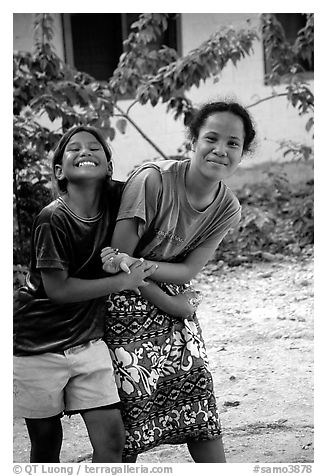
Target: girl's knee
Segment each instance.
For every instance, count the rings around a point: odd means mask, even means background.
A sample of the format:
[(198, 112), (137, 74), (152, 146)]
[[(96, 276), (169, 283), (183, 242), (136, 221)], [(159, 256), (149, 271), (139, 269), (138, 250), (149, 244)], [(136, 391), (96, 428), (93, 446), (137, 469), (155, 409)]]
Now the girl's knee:
[(35, 441), (45, 444), (48, 441), (52, 442), (54, 441), (61, 440), (62, 436), (62, 428), (61, 423), (59, 415), (58, 417), (54, 417), (41, 419), (25, 419), (29, 435), (32, 442)]
[(122, 452), (125, 444), (125, 431), (123, 423), (120, 417), (119, 419), (110, 422), (106, 428), (106, 436), (104, 439), (106, 443), (113, 451), (118, 452)]
[(97, 411), (97, 410), (86, 412), (82, 415), (87, 427), (92, 445), (95, 448), (105, 448), (115, 453), (121, 454), (123, 450), (125, 442), (125, 431), (121, 415), (119, 410), (103, 410)]
[(122, 462), (122, 455), (124, 447), (125, 441), (125, 433), (124, 428), (122, 424), (116, 424), (113, 422), (108, 426), (103, 424), (101, 429), (98, 433), (96, 437), (90, 435), (90, 439), (94, 452), (92, 462)]
[(30, 462), (34, 462), (38, 463), (45, 462), (59, 462), (59, 458), (62, 441), (62, 428), (60, 418), (53, 417), (48, 419), (26, 419), (26, 422), (31, 443), (31, 447)]

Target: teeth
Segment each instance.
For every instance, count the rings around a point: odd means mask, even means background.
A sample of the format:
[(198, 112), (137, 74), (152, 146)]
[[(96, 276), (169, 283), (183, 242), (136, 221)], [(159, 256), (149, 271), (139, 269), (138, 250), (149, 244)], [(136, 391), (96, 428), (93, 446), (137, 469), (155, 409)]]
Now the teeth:
[(97, 165), (93, 162), (89, 161), (82, 161), (84, 162), (80, 162), (78, 165), (78, 167), (87, 166), (91, 166), (95, 167)]

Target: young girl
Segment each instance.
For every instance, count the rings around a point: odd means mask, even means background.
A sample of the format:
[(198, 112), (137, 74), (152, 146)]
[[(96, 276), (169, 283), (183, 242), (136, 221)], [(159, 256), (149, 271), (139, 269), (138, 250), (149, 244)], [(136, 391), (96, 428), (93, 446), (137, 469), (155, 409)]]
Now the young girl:
[[(161, 282), (163, 289), (174, 287), (177, 292), (183, 291), (186, 285), (202, 268), (213, 255), (217, 247), (230, 228), (239, 222), (241, 209), (238, 200), (224, 183), (224, 179), (232, 175), (249, 149), (256, 134), (249, 113), (238, 103), (216, 102), (205, 105), (195, 116), (189, 130), (194, 152), (190, 160), (178, 161), (168, 160), (142, 166), (130, 177), (125, 186), (111, 246), (120, 246), (120, 251), (160, 263), (150, 279)], [(186, 443), (194, 462), (224, 463), (225, 458), (211, 375), (200, 326), (194, 313), (191, 319), (177, 320), (146, 301), (153, 285), (141, 289), (142, 297), (126, 292), (110, 296), (105, 337), (113, 358), (119, 392), (123, 407), (123, 418), (126, 431), (125, 461), (135, 462), (138, 454), (163, 443), (174, 444)], [(105, 267), (109, 253), (104, 250), (102, 256)]]
[(128, 289), (138, 291), (138, 287), (146, 285), (145, 279), (153, 273), (155, 267), (135, 259), (130, 266), (130, 273), (122, 272), (110, 277), (102, 271), (100, 249), (110, 242), (120, 198), (121, 185), (111, 180), (112, 171), (111, 152), (107, 144), (98, 131), (91, 127), (78, 126), (65, 133), (56, 148), (53, 159), (53, 173), (61, 195), (41, 211), (35, 221), (32, 234), (32, 250), (30, 270), (25, 285), (17, 292), (14, 320), (14, 403), (17, 416), (25, 417), (31, 444), (30, 462), (58, 462), (62, 441), (61, 417), (63, 413), (70, 414), (79, 412), (85, 422), (93, 449), (93, 462), (120, 462), (125, 438), (111, 360), (106, 344), (102, 341), (106, 295)]

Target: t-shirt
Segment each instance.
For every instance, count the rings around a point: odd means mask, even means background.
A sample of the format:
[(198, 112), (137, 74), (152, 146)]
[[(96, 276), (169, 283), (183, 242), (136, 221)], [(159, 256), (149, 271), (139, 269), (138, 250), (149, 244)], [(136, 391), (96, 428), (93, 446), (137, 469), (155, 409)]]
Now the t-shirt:
[(94, 218), (82, 218), (75, 214), (64, 202), (61, 198), (55, 200), (43, 209), (35, 219), (32, 232), (30, 269), (24, 286), (16, 293), (14, 301), (14, 355), (27, 355), (63, 351), (73, 346), (82, 344), (96, 338), (102, 337), (104, 324), (105, 304), (106, 297), (98, 298), (80, 302), (58, 304), (50, 300), (45, 293), (41, 277), (41, 271), (51, 269), (66, 270), (69, 276), (81, 279), (97, 279), (105, 276), (102, 267), (100, 252), (103, 247), (110, 245), (111, 238), (119, 205), (122, 186), (120, 182), (113, 182), (103, 200), (103, 210)]
[(141, 256), (150, 260), (177, 262), (183, 261), (188, 254), (199, 246), (218, 245), (230, 228), (236, 225), (240, 219), (241, 206), (233, 193), (221, 180), (215, 199), (205, 210), (201, 211), (194, 209), (188, 199), (185, 184), (186, 173), (190, 164), (190, 160), (166, 160), (153, 163), (144, 164), (132, 174), (126, 183), (117, 220), (133, 218), (138, 218), (138, 234), (140, 240), (135, 251), (135, 256)]

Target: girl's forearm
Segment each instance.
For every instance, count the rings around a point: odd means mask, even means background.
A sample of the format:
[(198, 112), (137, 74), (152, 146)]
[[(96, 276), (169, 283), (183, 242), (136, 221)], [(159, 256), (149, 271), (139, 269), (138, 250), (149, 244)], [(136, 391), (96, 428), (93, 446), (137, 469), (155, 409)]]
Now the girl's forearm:
[(149, 285), (141, 289), (141, 295), (157, 307), (166, 313), (171, 314), (173, 309), (171, 296), (165, 293), (156, 283), (150, 282)]
[(178, 296), (171, 296), (165, 293), (157, 284), (151, 282), (147, 287), (140, 288), (142, 297), (143, 297), (153, 304), (163, 312), (175, 317), (182, 318), (191, 315), (194, 311), (186, 299), (177, 299)]
[(176, 284), (183, 284), (187, 283), (195, 277), (200, 270), (192, 268), (184, 263), (173, 263), (159, 262), (151, 261), (147, 260), (148, 263), (153, 263), (159, 266), (158, 267), (151, 277), (152, 280), (160, 282), (168, 282)]
[[(208, 261), (214, 253), (218, 243), (212, 241), (193, 250), (186, 258), (182, 263), (163, 262), (153, 262), (160, 266), (152, 276), (153, 280), (161, 282), (170, 282), (176, 284), (184, 284), (192, 280)], [(121, 252), (124, 252), (132, 256), (140, 238), (137, 233), (137, 219), (124, 219), (117, 222), (111, 244), (112, 247), (118, 247)]]
[(217, 245), (212, 241), (210, 245), (198, 247), (189, 254), (183, 261), (178, 263), (166, 262), (158, 262), (159, 267), (152, 276), (151, 279), (161, 282), (170, 282), (176, 284), (184, 284), (189, 282), (198, 274), (213, 255)]
[(59, 286), (54, 287), (50, 291), (46, 289), (47, 294), (50, 299), (60, 304), (69, 303), (80, 302), (105, 296), (111, 293), (123, 291), (124, 287), (124, 278), (123, 273), (108, 277), (91, 280), (86, 280), (77, 278), (69, 277)]
[(146, 279), (155, 271), (155, 265), (151, 265), (138, 259), (130, 268), (129, 273), (123, 272), (108, 277), (91, 280), (86, 280), (67, 276), (67, 271), (56, 270), (45, 272), (41, 272), (44, 288), (47, 295), (51, 300), (60, 303), (70, 303), (89, 300), (125, 290), (131, 290), (140, 293), (138, 288), (148, 285)]

